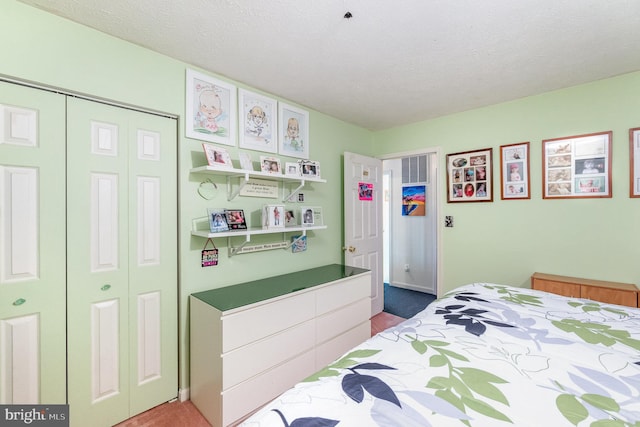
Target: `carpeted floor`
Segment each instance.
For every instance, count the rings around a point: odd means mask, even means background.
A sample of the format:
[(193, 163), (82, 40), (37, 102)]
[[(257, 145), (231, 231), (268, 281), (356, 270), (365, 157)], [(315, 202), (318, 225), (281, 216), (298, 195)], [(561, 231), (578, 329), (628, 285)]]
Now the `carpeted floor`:
[(428, 306), (432, 301), (436, 299), (435, 295), (425, 293), (391, 286), (386, 282), (384, 285), (384, 307), (383, 311), (406, 319), (410, 318)]

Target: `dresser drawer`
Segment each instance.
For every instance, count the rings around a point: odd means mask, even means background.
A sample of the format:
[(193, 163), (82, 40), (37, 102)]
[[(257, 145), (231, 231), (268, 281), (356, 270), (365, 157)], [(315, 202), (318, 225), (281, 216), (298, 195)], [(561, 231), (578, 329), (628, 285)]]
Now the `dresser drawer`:
[(356, 345), (365, 341), (371, 336), (371, 332), (370, 321), (366, 321), (334, 338), (319, 345), (316, 352), (316, 367), (315, 371), (318, 371), (339, 358)]
[(369, 320), (370, 316), (371, 306), (370, 298), (367, 297), (347, 306), (343, 307), (338, 310), (319, 316), (316, 322), (316, 339), (319, 344), (341, 334), (345, 331), (353, 327)]
[(315, 351), (309, 351), (287, 362), (221, 393), (223, 405), (222, 416), (222, 425), (227, 426), (250, 413), (274, 398), (301, 380), (309, 376), (315, 372)]
[(321, 315), (369, 296), (371, 292), (371, 274), (367, 273), (343, 280), (334, 284), (321, 288), (317, 290), (317, 300), (316, 311), (318, 315)]
[(229, 315), (222, 315), (222, 354), (234, 349), (291, 327), (308, 320), (314, 318), (315, 297), (311, 291), (271, 302), (267, 304), (258, 305)]
[(315, 323), (312, 319), (301, 324), (266, 338), (238, 348), (222, 355), (223, 368), (222, 389), (225, 390), (262, 372), (293, 358), (297, 355), (313, 348), (315, 344)]

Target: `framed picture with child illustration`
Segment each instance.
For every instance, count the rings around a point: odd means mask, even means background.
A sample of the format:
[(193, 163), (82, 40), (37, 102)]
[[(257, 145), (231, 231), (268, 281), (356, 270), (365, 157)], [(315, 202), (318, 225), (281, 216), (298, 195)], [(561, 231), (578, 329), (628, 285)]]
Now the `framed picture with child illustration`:
[(640, 198), (640, 127), (637, 128), (631, 128), (629, 131), (630, 165), (630, 198)]
[(603, 132), (543, 140), (542, 145), (543, 179), (543, 199), (566, 198), (612, 198), (611, 185), (611, 151), (612, 131)]
[(500, 169), (501, 200), (526, 199), (530, 199), (530, 175), (529, 170), (530, 166), (529, 157), (529, 141), (520, 143), (500, 146), (501, 170)]
[(487, 148), (485, 149), (447, 154), (447, 202), (451, 203), (466, 202), (493, 202), (492, 155), (493, 148)]

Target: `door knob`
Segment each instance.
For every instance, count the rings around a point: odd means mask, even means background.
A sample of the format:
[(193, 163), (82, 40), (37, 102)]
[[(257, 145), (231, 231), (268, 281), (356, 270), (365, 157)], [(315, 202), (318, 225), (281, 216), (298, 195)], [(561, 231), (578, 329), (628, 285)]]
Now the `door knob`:
[(347, 251), (351, 253), (354, 253), (356, 250), (356, 248), (352, 246), (347, 247), (343, 247), (342, 249), (343, 251)]

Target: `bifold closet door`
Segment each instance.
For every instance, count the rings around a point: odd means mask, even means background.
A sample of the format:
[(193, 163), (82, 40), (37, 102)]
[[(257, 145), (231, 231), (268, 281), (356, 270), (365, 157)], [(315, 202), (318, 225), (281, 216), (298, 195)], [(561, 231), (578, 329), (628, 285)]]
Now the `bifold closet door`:
[(176, 120), (68, 97), (67, 177), (68, 199), (67, 219), (68, 235), (68, 328), (69, 400), (72, 425), (111, 425), (177, 396), (177, 239)]
[(63, 96), (10, 83), (0, 82), (0, 404), (62, 404), (66, 402), (65, 276), (65, 112)]

